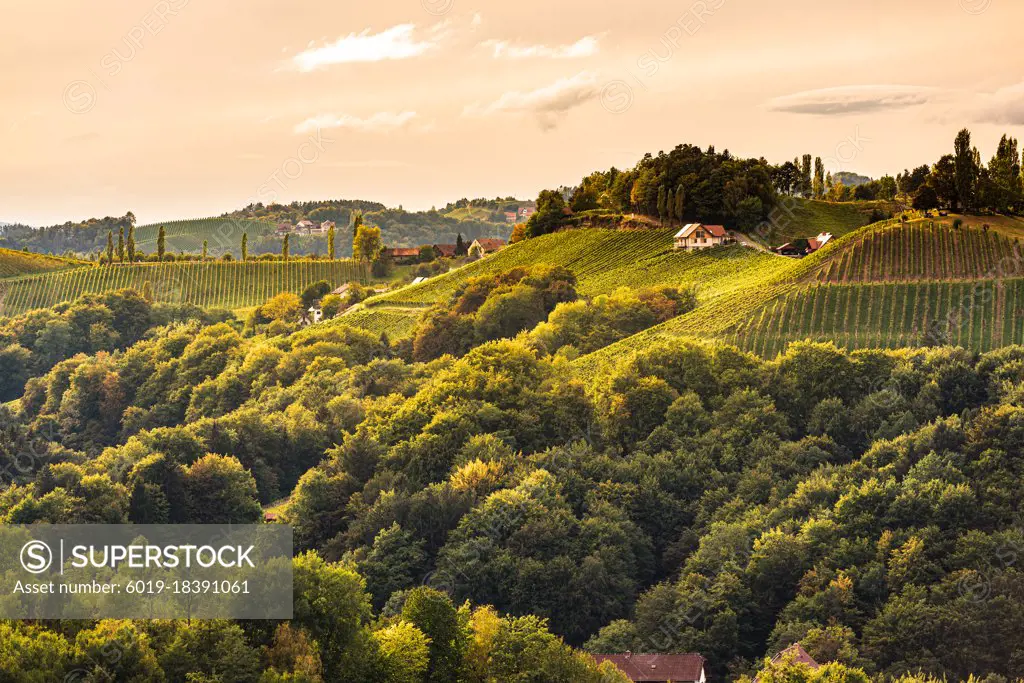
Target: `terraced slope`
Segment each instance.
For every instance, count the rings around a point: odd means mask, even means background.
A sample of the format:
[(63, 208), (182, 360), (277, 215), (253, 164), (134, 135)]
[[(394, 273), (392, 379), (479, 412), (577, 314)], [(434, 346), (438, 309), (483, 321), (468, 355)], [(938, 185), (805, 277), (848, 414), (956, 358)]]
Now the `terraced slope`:
[(40, 254), (6, 249), (0, 249), (0, 278), (6, 278), (83, 267), (89, 264), (85, 262)]
[(922, 220), (904, 226), (891, 225), (858, 233), (857, 238), (829, 251), (827, 256), (810, 275), (814, 280), (831, 283), (977, 279), (977, 278), (1024, 275), (1019, 242), (994, 231), (975, 228), (954, 229), (951, 225)]
[(122, 265), (82, 268), (68, 271), (0, 280), (0, 313), (10, 315), (74, 299), (86, 293), (98, 293), (130, 287), (142, 291), (148, 285), (156, 301), (189, 303), (206, 307), (239, 308), (258, 305), (281, 291), (300, 292), (311, 283), (324, 279), (335, 285), (354, 280), (366, 282), (369, 274), (366, 265), (351, 261), (329, 261), (294, 260), (287, 262), (198, 262)]
[(783, 349), (788, 342), (805, 339), (830, 340), (848, 348), (893, 347), (921, 344), (956, 344), (982, 351), (1024, 341), (1024, 276), (1018, 244), (1004, 235), (971, 228), (958, 230), (921, 220), (902, 225), (893, 220), (869, 226), (841, 238), (803, 261), (792, 261), (791, 269), (779, 268), (762, 280), (715, 297), (691, 312), (576, 360), (578, 367), (591, 372), (610, 360), (663, 339), (686, 337), (724, 340), (769, 358)]
[(999, 280), (972, 280), (838, 285), (834, 284), (815, 285), (786, 292), (722, 338), (747, 350), (769, 357), (783, 350), (788, 342), (806, 339), (835, 341), (837, 345), (850, 349), (871, 347), (892, 348), (921, 345), (951, 344), (982, 351), (1024, 342), (1024, 279)]

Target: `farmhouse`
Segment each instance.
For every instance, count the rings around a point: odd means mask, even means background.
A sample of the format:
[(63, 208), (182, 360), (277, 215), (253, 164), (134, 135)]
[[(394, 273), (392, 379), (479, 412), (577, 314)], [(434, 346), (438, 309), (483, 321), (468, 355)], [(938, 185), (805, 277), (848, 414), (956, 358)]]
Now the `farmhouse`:
[(433, 248), (441, 257), (450, 258), (456, 256), (457, 244), (433, 244)]
[(474, 241), (470, 246), (468, 251), (469, 255), (477, 258), (497, 251), (503, 248), (507, 244), (505, 240), (494, 238), (481, 238)]
[(505, 211), (504, 214), (506, 223), (515, 223), (517, 219), (517, 211)]
[(654, 683), (705, 683), (705, 659), (700, 654), (635, 654), (628, 652), (622, 654), (592, 655), (599, 664), (608, 660), (635, 682)]
[(290, 222), (283, 222), (278, 224), (275, 233), (277, 236), (281, 236), (292, 233), (294, 230), (294, 228)]
[(802, 257), (813, 253), (833, 239), (832, 233), (821, 232), (816, 238), (799, 239), (784, 244), (774, 248), (775, 252), (783, 256)]
[(404, 248), (398, 247), (396, 248), (387, 248), (382, 252), (382, 256), (391, 260), (398, 264), (414, 263), (419, 260), (420, 252), (419, 248), (414, 247), (410, 248)]
[(674, 237), (674, 249), (691, 251), (709, 248), (724, 244), (729, 240), (728, 233), (722, 225), (707, 225), (699, 223), (692, 223), (684, 226)]
[(522, 207), (519, 211), (520, 218), (524, 219), (528, 219), (536, 212), (535, 208), (529, 207)]

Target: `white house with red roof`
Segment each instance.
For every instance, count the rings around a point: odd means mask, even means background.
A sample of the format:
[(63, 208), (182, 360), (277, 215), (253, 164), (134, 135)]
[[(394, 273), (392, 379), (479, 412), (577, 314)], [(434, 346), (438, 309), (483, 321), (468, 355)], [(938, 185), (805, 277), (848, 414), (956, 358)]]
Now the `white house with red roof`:
[(673, 243), (675, 250), (682, 250), (691, 251), (709, 248), (725, 244), (730, 239), (727, 232), (723, 225), (710, 225), (699, 223), (692, 223), (686, 225), (675, 234)]

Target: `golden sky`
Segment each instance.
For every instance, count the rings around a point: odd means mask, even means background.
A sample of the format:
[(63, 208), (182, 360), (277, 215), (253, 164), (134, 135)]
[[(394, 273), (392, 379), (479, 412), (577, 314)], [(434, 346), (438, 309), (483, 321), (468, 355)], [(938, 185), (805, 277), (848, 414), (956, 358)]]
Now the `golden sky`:
[(1021, 137), (1024, 123), (1024, 4), (1017, 0), (818, 0), (546, 1), (394, 0), (369, 4), (316, 0), (6, 0), (0, 25), (0, 221), (47, 224), (134, 211), (141, 222), (214, 215), (257, 201), (359, 197), (419, 210), (467, 196), (535, 196), (539, 189), (574, 183), (591, 170), (631, 166), (641, 155), (688, 142), (780, 162), (806, 152), (821, 156), (831, 170), (849, 170), (875, 176), (932, 161), (950, 149), (957, 129), (970, 126), (985, 160), (992, 154), (1002, 131)]

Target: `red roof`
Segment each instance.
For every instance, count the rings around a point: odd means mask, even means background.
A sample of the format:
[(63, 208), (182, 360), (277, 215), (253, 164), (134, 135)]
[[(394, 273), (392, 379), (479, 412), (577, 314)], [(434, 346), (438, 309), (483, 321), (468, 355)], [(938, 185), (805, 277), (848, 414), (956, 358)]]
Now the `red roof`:
[(592, 655), (599, 664), (609, 660), (634, 682), (659, 682), (663, 681), (684, 682), (696, 682), (701, 680), (705, 661), (701, 655), (695, 654), (628, 654)]
[(495, 251), (502, 248), (506, 245), (506, 241), (502, 239), (492, 238), (482, 238), (475, 241), (486, 251)]
[(716, 237), (725, 237), (727, 233), (725, 227), (721, 225), (703, 225), (703, 228), (712, 235)]
[(419, 248), (390, 248), (385, 250), (385, 255), (393, 257), (408, 257), (419, 256), (420, 251)]
[(449, 257), (454, 256), (457, 249), (457, 244), (434, 244), (433, 246), (441, 255), (445, 257)]
[(816, 669), (821, 667), (804, 649), (799, 642), (797, 642), (783, 650), (770, 659), (774, 663), (778, 662), (791, 656), (794, 663), (804, 664)]

